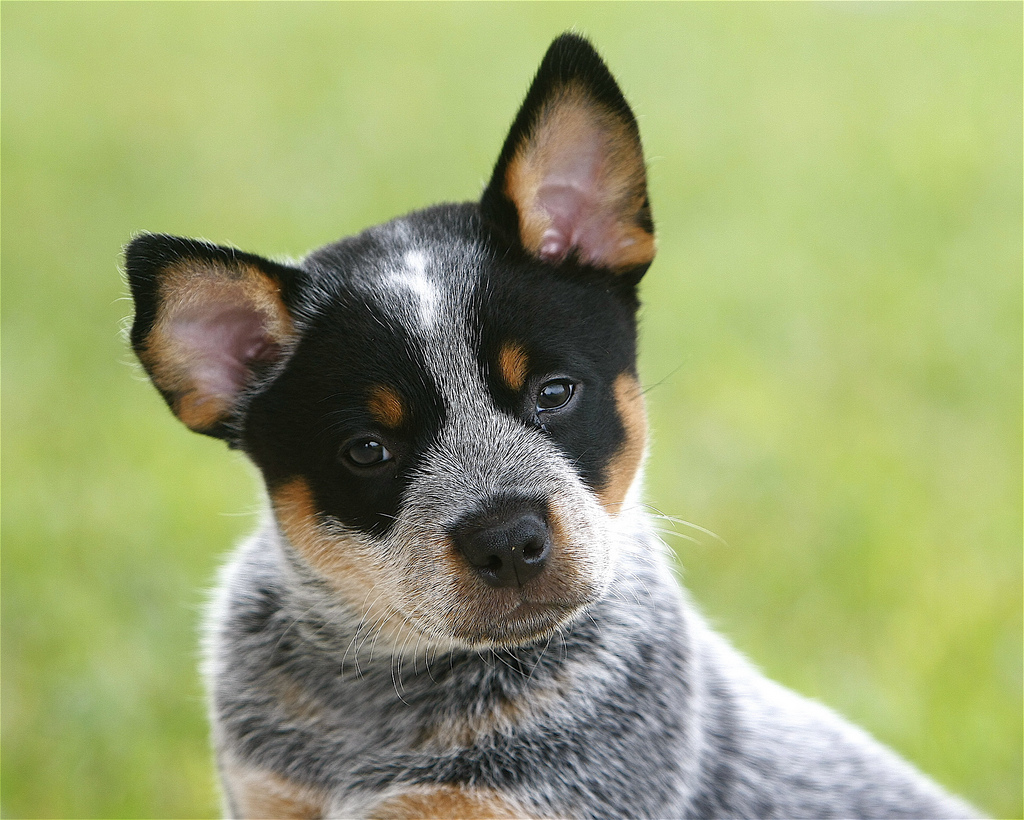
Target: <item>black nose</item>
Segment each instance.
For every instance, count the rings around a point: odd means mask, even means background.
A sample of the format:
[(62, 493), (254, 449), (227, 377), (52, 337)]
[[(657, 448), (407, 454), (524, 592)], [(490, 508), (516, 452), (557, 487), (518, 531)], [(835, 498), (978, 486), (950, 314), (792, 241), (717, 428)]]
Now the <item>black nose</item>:
[(485, 510), (470, 517), (455, 527), (452, 533), (453, 542), (470, 565), (488, 585), (495, 587), (521, 587), (541, 572), (550, 553), (550, 533), (546, 519), (539, 505), (533, 501), (516, 499), (495, 502)]

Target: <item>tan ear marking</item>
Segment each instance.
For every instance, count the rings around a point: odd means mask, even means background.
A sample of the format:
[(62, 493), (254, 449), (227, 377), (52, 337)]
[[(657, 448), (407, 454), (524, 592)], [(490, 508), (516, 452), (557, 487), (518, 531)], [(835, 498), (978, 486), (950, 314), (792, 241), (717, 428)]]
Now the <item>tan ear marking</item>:
[(624, 430), (624, 438), (618, 450), (609, 463), (605, 482), (598, 492), (600, 500), (610, 514), (618, 514), (642, 462), (646, 443), (647, 423), (641, 388), (636, 377), (625, 371), (616, 378), (614, 389), (617, 410)]
[(275, 350), (286, 347), (294, 336), (293, 323), (281, 299), (278, 285), (255, 266), (242, 264), (237, 267), (182, 261), (167, 268), (160, 286), (159, 314), (138, 356), (151, 372), (154, 383), (171, 398), (174, 411), (186, 425), (197, 431), (208, 430), (228, 415), (239, 390), (233, 382), (231, 371), (211, 348), (219, 339), (209, 329), (222, 317), (228, 320), (242, 312), (248, 312), (260, 326), (266, 341), (252, 351), (253, 359), (266, 358)]
[(520, 391), (525, 383), (529, 370), (529, 360), (526, 352), (519, 344), (512, 342), (506, 342), (501, 346), (498, 356), (498, 370), (503, 381), (514, 391)]
[(399, 394), (392, 388), (386, 385), (375, 385), (370, 391), (367, 406), (372, 416), (382, 424), (390, 428), (397, 428), (401, 426), (406, 417), (405, 407)]
[(639, 144), (627, 123), (593, 99), (579, 83), (569, 83), (547, 102), (529, 136), (523, 141), (509, 163), (505, 177), (505, 194), (517, 207), (521, 242), (528, 252), (547, 261), (560, 261), (574, 247), (585, 261), (617, 271), (652, 262), (655, 252), (654, 235), (647, 229), (649, 218), (646, 203), (646, 173)]

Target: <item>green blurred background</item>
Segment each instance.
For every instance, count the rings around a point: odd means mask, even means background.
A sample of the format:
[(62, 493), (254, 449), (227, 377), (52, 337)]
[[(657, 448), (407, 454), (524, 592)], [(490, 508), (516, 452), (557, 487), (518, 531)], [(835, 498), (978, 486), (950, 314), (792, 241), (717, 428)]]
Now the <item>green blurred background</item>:
[(196, 663), (196, 627), (212, 576), (230, 544), (252, 527), (261, 502), (251, 469), (217, 442), (187, 433), (133, 368), (119, 330), (130, 309), (118, 271), (120, 246), (142, 229), (200, 236), (270, 255), (294, 255), (417, 206), (477, 196), (546, 45), (560, 31), (575, 26), (595, 39), (638, 113), (647, 151), (661, 253), (645, 283), (642, 369), (655, 433), (648, 473), (649, 499), (659, 511), (706, 527), (722, 539), (666, 521), (688, 585), (711, 619), (772, 676), (839, 709), (987, 812), (1008, 818), (1022, 815), (1022, 4), (189, 4), (6, 4), (2, 5), (2, 470), (2, 813), (9, 817), (190, 817), (217, 812)]

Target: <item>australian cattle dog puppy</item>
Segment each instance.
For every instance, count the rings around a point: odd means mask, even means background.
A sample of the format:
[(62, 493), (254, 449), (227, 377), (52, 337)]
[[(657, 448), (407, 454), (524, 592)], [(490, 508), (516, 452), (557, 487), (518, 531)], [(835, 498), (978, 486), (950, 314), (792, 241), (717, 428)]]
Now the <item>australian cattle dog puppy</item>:
[(130, 341), (155, 386), (184, 425), (245, 452), (264, 478), (269, 510), (259, 531), (239, 548), (225, 569), (209, 616), (206, 666), (215, 746), (227, 814), (238, 817), (455, 818), (965, 817), (973, 813), (893, 753), (828, 710), (767, 680), (705, 625), (674, 580), (664, 548), (652, 532), (638, 496), (647, 422), (636, 369), (637, 288), (656, 252), (638, 124), (611, 74), (587, 40), (567, 33), (552, 43), (512, 125), (480, 202), (437, 205), (390, 221), (286, 263), (195, 240), (152, 234), (138, 236), (126, 249), (126, 269), (136, 308)]

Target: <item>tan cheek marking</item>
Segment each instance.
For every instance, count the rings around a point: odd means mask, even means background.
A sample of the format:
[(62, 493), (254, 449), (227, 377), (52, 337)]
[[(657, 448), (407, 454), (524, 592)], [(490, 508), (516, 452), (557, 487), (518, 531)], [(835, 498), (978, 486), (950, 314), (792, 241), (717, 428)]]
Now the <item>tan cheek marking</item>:
[(617, 377), (614, 388), (617, 408), (624, 431), (624, 440), (608, 465), (606, 481), (598, 493), (600, 500), (610, 514), (618, 513), (643, 459), (647, 428), (646, 415), (640, 386), (633, 374), (623, 373)]
[(526, 380), (528, 373), (528, 358), (524, 349), (516, 343), (508, 342), (501, 346), (498, 357), (498, 367), (502, 380), (514, 391), (521, 390)]
[(272, 500), (277, 519), (286, 537), (305, 560), (341, 590), (349, 592), (371, 589), (373, 583), (368, 568), (364, 567), (352, 550), (344, 549), (322, 533), (312, 492), (307, 482), (301, 478), (295, 478), (272, 492)]
[(529, 817), (518, 804), (509, 797), (493, 790), (443, 785), (418, 788), (396, 797), (386, 799), (371, 810), (368, 815), (376, 820), (411, 820), (415, 818), (444, 818), (452, 820), (478, 820), (482, 818), (524, 818)]
[(571, 527), (566, 521), (564, 512), (557, 503), (551, 503), (548, 516), (553, 548), (553, 559), (547, 573), (548, 578), (541, 578), (550, 584), (554, 580), (571, 590), (579, 581), (581, 570), (585, 563), (579, 560), (582, 556), (578, 555), (580, 547), (570, 535)]
[(267, 335), (274, 344), (285, 347), (294, 339), (293, 323), (281, 299), (278, 286), (265, 274), (252, 265), (242, 265), (237, 268), (181, 262), (167, 269), (161, 288), (159, 315), (140, 355), (158, 387), (172, 395), (174, 413), (191, 429), (199, 431), (211, 428), (228, 414), (235, 396), (205, 391), (202, 378), (205, 364), (200, 351), (177, 331), (176, 324), (187, 321), (190, 312), (209, 311), (211, 306), (221, 305), (228, 312), (235, 306), (254, 311), (259, 315)]
[(399, 428), (405, 419), (405, 408), (401, 398), (395, 390), (385, 385), (377, 385), (371, 389), (367, 404), (369, 410), (376, 420), (390, 428)]
[(396, 608), (401, 596), (401, 579), (394, 570), (379, 564), (368, 553), (369, 548), (354, 538), (344, 538), (325, 530), (310, 487), (304, 478), (294, 478), (271, 492), (271, 499), (277, 520), (286, 538), (303, 559), (323, 576), (337, 593), (340, 600), (356, 610), (362, 624), (368, 624), (397, 645), (408, 645), (419, 638), (418, 633), (410, 626), (406, 615)]
[(551, 101), (541, 115), (531, 136), (524, 141), (510, 162), (505, 176), (505, 193), (516, 206), (520, 221), (520, 240), (529, 252), (539, 255), (545, 233), (551, 225), (551, 217), (538, 201), (538, 193), (563, 146), (572, 144), (579, 136), (599, 131), (606, 143), (606, 158), (600, 171), (601, 179), (597, 186), (604, 194), (602, 201), (591, 204), (603, 215), (613, 221), (618, 234), (615, 254), (604, 262), (614, 269), (624, 269), (652, 262), (656, 249), (655, 237), (638, 224), (645, 207), (645, 168), (632, 136), (617, 116), (595, 104), (583, 90), (570, 85)]
[(602, 589), (603, 569), (602, 551), (588, 538), (581, 538), (578, 526), (573, 523), (575, 511), (564, 507), (564, 500), (552, 499), (549, 510), (549, 520), (554, 548), (550, 565), (540, 577), (542, 594), (552, 599), (585, 604), (593, 601)]
[(274, 818), (302, 820), (313, 820), (324, 816), (327, 803), (326, 796), (317, 790), (293, 782), (271, 772), (238, 765), (227, 765), (223, 767), (222, 775), (240, 816), (246, 818)]

